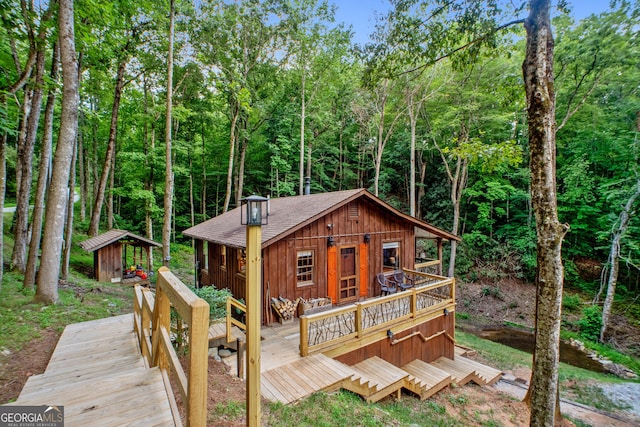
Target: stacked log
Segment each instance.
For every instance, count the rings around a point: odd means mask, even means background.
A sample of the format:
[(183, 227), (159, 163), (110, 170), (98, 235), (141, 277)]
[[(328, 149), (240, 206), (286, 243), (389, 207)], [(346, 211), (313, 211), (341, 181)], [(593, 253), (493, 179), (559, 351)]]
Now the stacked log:
[(281, 320), (289, 320), (293, 319), (294, 314), (297, 308), (298, 300), (293, 301), (288, 299), (284, 297), (280, 297), (276, 298), (271, 298), (272, 306), (273, 308), (279, 316)]

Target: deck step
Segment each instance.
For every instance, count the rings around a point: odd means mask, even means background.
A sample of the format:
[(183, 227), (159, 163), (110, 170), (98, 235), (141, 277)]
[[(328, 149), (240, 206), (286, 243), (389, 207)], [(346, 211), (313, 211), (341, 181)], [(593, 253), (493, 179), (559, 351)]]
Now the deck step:
[(495, 383), (500, 379), (502, 372), (462, 356), (455, 356), (454, 360), (445, 357), (441, 357), (430, 364), (451, 374), (453, 378), (453, 382), (460, 386), (472, 381), (480, 385), (489, 385)]
[(464, 364), (470, 367), (473, 367), (475, 374), (473, 381), (480, 385), (491, 385), (495, 383), (500, 379), (502, 375), (502, 371), (496, 369), (473, 360), (462, 356), (456, 356), (455, 361), (460, 364)]
[(405, 388), (416, 394), (423, 400), (433, 395), (449, 385), (453, 380), (452, 376), (448, 373), (419, 359), (417, 359), (402, 367), (402, 369), (410, 374), (406, 381)]
[(339, 389), (345, 380), (350, 379), (354, 374), (353, 370), (344, 364), (321, 354), (316, 354), (261, 373), (261, 395), (268, 400), (281, 402), (286, 404), (291, 403), (308, 396), (318, 391), (334, 391)]
[(409, 377), (409, 373), (378, 357), (374, 356), (356, 364), (351, 367), (356, 374), (350, 383), (345, 382), (343, 387), (361, 395), (368, 402), (376, 402), (387, 396), (395, 393), (399, 400), (401, 390), (405, 383), (405, 380)]
[(465, 364), (461, 364), (457, 363), (453, 360), (443, 356), (430, 363), (434, 366), (448, 373), (452, 376), (453, 382), (457, 385), (463, 385), (473, 380), (475, 373), (475, 369)]

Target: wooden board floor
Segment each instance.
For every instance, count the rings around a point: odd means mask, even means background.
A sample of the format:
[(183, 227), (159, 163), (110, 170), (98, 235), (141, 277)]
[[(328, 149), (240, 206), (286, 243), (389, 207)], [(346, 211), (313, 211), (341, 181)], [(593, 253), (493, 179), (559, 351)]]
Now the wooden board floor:
[(20, 405), (63, 405), (66, 427), (95, 425), (106, 426), (175, 426), (175, 424), (161, 372), (156, 368), (146, 369), (133, 330), (133, 318), (130, 314), (70, 325), (65, 328), (44, 373), (29, 378), (15, 404)]

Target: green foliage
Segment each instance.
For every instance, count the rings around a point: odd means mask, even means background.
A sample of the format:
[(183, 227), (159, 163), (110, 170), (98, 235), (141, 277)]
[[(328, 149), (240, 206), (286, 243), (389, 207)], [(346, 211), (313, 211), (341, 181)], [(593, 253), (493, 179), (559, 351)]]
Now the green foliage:
[(577, 312), (582, 305), (582, 299), (577, 295), (563, 295), (562, 308), (569, 312)]
[(73, 272), (66, 285), (61, 285), (59, 289), (59, 302), (55, 305), (45, 305), (33, 302), (34, 294), (33, 290), (23, 288), (22, 283), (24, 279), (22, 275), (14, 272), (5, 272), (0, 293), (0, 322), (3, 326), (0, 336), (0, 348), (6, 348), (13, 352), (18, 351), (31, 340), (41, 336), (42, 330), (51, 328), (60, 333), (68, 324), (112, 316), (132, 312), (133, 294), (131, 287), (124, 287), (120, 284), (108, 284), (96, 282)]
[(190, 287), (191, 290), (199, 297), (204, 299), (210, 305), (210, 320), (223, 319), (226, 317), (226, 303), (228, 297), (232, 296), (230, 289), (223, 289), (219, 290), (212, 286), (204, 286), (199, 288)]
[(582, 312), (582, 316), (578, 322), (580, 332), (580, 336), (584, 339), (591, 341), (597, 341), (599, 338), (600, 332), (602, 325), (602, 313), (600, 307), (594, 305), (584, 308)]

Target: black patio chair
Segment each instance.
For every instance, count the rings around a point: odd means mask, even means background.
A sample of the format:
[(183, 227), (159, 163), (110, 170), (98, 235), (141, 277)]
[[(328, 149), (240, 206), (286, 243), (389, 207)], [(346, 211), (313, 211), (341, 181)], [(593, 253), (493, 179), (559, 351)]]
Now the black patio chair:
[(402, 291), (412, 288), (414, 285), (414, 279), (409, 277), (403, 270), (396, 270), (393, 275), (393, 279), (398, 285)]
[(393, 294), (397, 291), (397, 286), (396, 282), (392, 279), (388, 277), (383, 273), (378, 273), (376, 277), (377, 277), (377, 281), (380, 287), (381, 292), (381, 296)]

